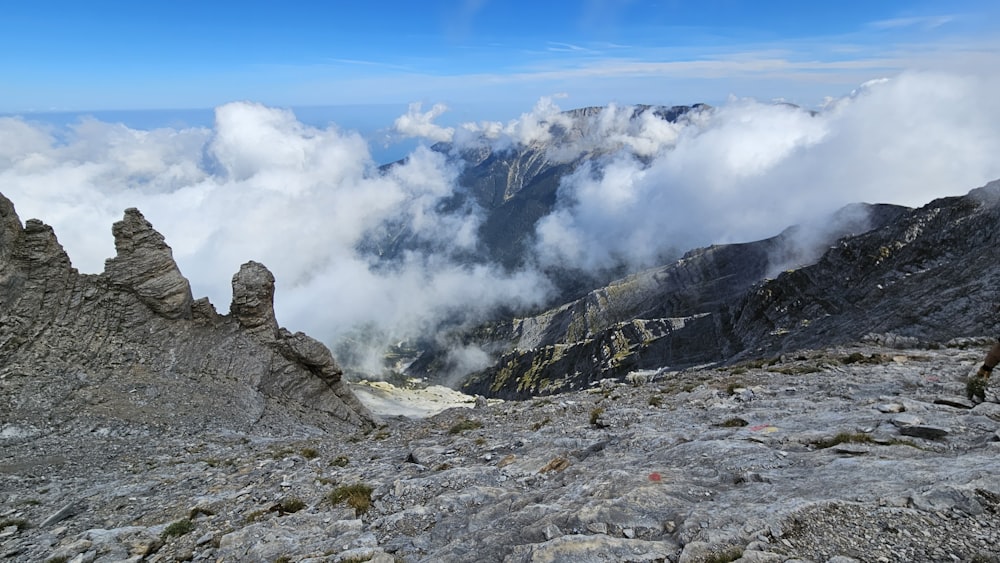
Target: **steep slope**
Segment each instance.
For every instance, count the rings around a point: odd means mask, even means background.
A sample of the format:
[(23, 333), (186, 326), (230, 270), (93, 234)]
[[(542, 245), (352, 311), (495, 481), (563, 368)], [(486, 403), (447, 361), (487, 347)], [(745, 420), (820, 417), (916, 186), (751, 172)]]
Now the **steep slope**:
[[(583, 388), (606, 377), (620, 377), (634, 370), (724, 361), (744, 350), (743, 340), (728, 327), (729, 308), (774, 270), (776, 265), (796, 265), (816, 259), (798, 243), (805, 233), (802, 228), (791, 228), (775, 237), (750, 243), (722, 245), (690, 251), (679, 261), (620, 279), (579, 299), (534, 317), (516, 319), (491, 327), (479, 342), (486, 347), (506, 349), (493, 366), (473, 376), (464, 386), (466, 391), (507, 398), (523, 398), (537, 394)], [(824, 248), (844, 236), (860, 233), (892, 223), (905, 214), (906, 208), (886, 205), (854, 205), (832, 216), (829, 229), (808, 235), (812, 243)]]
[(108, 260), (104, 274), (83, 276), (75, 270), (51, 228), (32, 218), (23, 227), (11, 202), (0, 194), (0, 407), (6, 423), (17, 422), (30, 434), (70, 420), (83, 424), (124, 424), (133, 429), (145, 426), (189, 432), (205, 428), (250, 430), (322, 428), (347, 432), (372, 425), (372, 417), (341, 380), (341, 373), (326, 347), (308, 336), (279, 328), (273, 312), (274, 279), (264, 266), (250, 261), (234, 276), (232, 314), (220, 317), (207, 299), (193, 300), (189, 284), (177, 267), (169, 247), (138, 210), (129, 209), (113, 229), (117, 256)]
[(777, 239), (694, 251), (675, 264), (618, 281), (579, 300), (534, 318), (517, 320), (497, 332), (494, 342), (506, 340), (511, 348), (490, 368), (472, 376), (464, 390), (512, 399), (585, 387), (605, 377), (623, 377), (631, 371), (668, 365), (676, 367), (770, 356), (793, 350), (856, 341), (869, 334), (890, 334), (915, 341), (945, 341), (957, 337), (995, 333), (1000, 327), (995, 311), (1000, 300), (1000, 240), (995, 230), (1000, 223), (1000, 180), (963, 196), (938, 199), (916, 210), (882, 207), (872, 231), (843, 238), (812, 264), (786, 271), (771, 279), (764, 279), (768, 253), (783, 246)]
[(1000, 181), (995, 181), (964, 196), (936, 200), (873, 232), (843, 240), (812, 266), (783, 274), (756, 287), (730, 309), (727, 329), (738, 337), (747, 354), (773, 353), (796, 348), (850, 341), (869, 333), (890, 333), (924, 341), (941, 341), (961, 336), (999, 333), (1000, 321), (996, 314), (1000, 298)]

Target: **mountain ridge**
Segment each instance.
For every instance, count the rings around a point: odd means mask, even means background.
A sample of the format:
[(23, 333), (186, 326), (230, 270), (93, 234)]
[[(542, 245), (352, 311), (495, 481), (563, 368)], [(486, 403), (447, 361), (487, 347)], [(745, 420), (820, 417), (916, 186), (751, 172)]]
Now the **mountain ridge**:
[[(994, 282), (1000, 282), (993, 265), (998, 258), (992, 226), (1000, 223), (997, 204), (1000, 193), (1000, 180), (959, 197), (941, 198), (914, 210), (888, 206), (879, 207), (872, 230), (842, 238), (814, 261), (765, 280), (767, 247), (780, 247), (782, 238), (794, 237), (794, 230), (769, 240), (692, 251), (675, 264), (637, 274), (590, 293), (587, 297), (498, 329), (504, 351), (492, 366), (471, 376), (464, 387), (465, 391), (514, 399), (587, 387), (606, 377), (622, 379), (632, 371), (715, 363), (729, 363), (813, 347), (857, 341), (867, 334), (891, 334), (924, 341), (945, 341), (956, 337), (982, 334), (983, 327), (998, 326), (989, 316), (1000, 296)], [(654, 278), (667, 272), (706, 284), (704, 294), (678, 284), (659, 287)], [(745, 276), (728, 291), (722, 290), (734, 277), (712, 259), (726, 255)], [(983, 273), (983, 279), (949, 270), (956, 262)], [(620, 306), (630, 300), (649, 306)], [(930, 285), (934, 291), (921, 289), (922, 282)], [(696, 263), (694, 274), (684, 271)]]
[(22, 226), (12, 203), (0, 193), (0, 377), (4, 382), (4, 409), (10, 418), (29, 421), (38, 433), (58, 420), (75, 424), (107, 420), (184, 432), (207, 426), (233, 429), (297, 427), (355, 429), (371, 427), (376, 420), (341, 381), (341, 371), (326, 346), (303, 334), (279, 328), (273, 312), (274, 278), (263, 265), (248, 261), (234, 277), (232, 314), (219, 316), (207, 298), (193, 299), (189, 283), (181, 274), (164, 239), (137, 209), (128, 209), (112, 229), (118, 254), (108, 260), (104, 274), (88, 275), (77, 273), (50, 226), (32, 218)]

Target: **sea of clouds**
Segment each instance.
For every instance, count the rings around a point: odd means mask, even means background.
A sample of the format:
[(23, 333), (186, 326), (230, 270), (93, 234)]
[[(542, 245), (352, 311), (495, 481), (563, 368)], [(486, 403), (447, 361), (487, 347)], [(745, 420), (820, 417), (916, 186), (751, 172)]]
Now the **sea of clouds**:
[[(521, 310), (539, 306), (551, 297), (551, 285), (542, 272), (553, 266), (599, 270), (625, 264), (636, 270), (693, 247), (766, 238), (795, 223), (823, 228), (831, 213), (852, 201), (919, 206), (939, 196), (962, 194), (1000, 176), (1000, 99), (997, 79), (962, 75), (910, 73), (869, 83), (812, 111), (785, 104), (738, 99), (670, 123), (627, 106), (611, 105), (587, 118), (574, 134), (549, 148), (549, 160), (569, 163), (582, 155), (601, 154), (563, 180), (555, 210), (539, 222), (529, 265), (517, 271), (455, 258), (475, 251), (482, 210), (442, 206), (459, 188), (460, 161), (427, 147), (434, 142), (451, 141), (457, 150), (486, 145), (496, 151), (552, 140), (553, 123), (569, 130), (574, 123), (550, 97), (510, 122), (475, 122), (446, 128), (435, 123), (448, 108), (415, 104), (393, 124), (397, 138), (416, 137), (427, 140), (398, 165), (384, 168), (372, 159), (370, 146), (358, 133), (336, 127), (305, 126), (291, 111), (240, 101), (217, 108), (213, 127), (138, 129), (86, 118), (62, 128), (19, 117), (0, 118), (0, 192), (13, 201), (22, 219), (36, 217), (53, 226), (77, 269), (97, 274), (114, 251), (110, 227), (127, 207), (137, 207), (165, 237), (196, 296), (207, 296), (224, 313), (231, 298), (230, 278), (247, 259), (264, 263), (277, 277), (276, 310), (281, 325), (306, 332), (331, 344), (365, 327), (389, 341), (429, 334), (442, 319), (476, 320), (501, 306)], [(373, 268), (373, 257), (357, 251), (361, 242), (386, 223), (403, 226), (426, 243), (421, 251), (410, 251), (392, 268)], [(455, 361), (472, 368), (486, 357), (475, 349), (456, 349)]]

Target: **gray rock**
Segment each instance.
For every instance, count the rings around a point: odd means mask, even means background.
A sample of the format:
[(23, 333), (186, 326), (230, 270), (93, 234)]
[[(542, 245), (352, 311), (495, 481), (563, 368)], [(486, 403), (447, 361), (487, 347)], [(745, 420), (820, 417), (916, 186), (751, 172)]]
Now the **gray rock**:
[(206, 299), (193, 302), (188, 281), (180, 274), (169, 247), (138, 210), (130, 209), (113, 228), (117, 255), (106, 262), (106, 272), (97, 276), (80, 275), (73, 267), (50, 227), (30, 219), (22, 229), (12, 204), (0, 194), (0, 239), (5, 245), (0, 254), (0, 378), (16, 374), (4, 391), (12, 398), (10, 418), (35, 426), (53, 419), (115, 419), (143, 425), (162, 425), (182, 432), (210, 426), (241, 430), (272, 427), (287, 433), (289, 426), (360, 429), (374, 425), (374, 417), (349, 391), (328, 349), (306, 335), (278, 329), (273, 310), (273, 277), (263, 266), (250, 262), (234, 278), (234, 315), (219, 317)]
[(39, 526), (43, 528), (65, 520), (79, 513), (84, 508), (76, 502), (72, 502), (65, 505), (45, 519)]
[(891, 423), (898, 427), (906, 427), (918, 425), (922, 423), (922, 419), (916, 415), (910, 414), (900, 414), (891, 418)]
[(564, 535), (543, 543), (514, 546), (511, 554), (503, 559), (504, 563), (551, 562), (571, 561), (582, 563), (592, 563), (604, 562), (609, 560), (638, 562), (650, 562), (663, 561), (672, 557), (676, 550), (676, 545), (671, 542), (651, 542), (640, 540), (632, 540), (599, 535)]
[(190, 318), (193, 298), (188, 280), (182, 276), (162, 235), (158, 233), (136, 208), (128, 208), (123, 219), (112, 226), (117, 256), (107, 260), (105, 266), (105, 275), (112, 284), (137, 295), (140, 300), (159, 315), (169, 319)]

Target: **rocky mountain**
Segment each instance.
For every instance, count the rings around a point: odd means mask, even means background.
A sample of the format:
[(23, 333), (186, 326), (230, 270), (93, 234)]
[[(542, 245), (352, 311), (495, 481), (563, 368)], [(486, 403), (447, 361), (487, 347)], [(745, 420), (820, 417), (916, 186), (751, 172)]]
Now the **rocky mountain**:
[(777, 237), (753, 243), (713, 247), (692, 251), (675, 263), (621, 279), (580, 299), (533, 317), (516, 319), (493, 326), (479, 337), (484, 346), (505, 350), (493, 366), (473, 376), (464, 388), (469, 392), (505, 398), (519, 398), (584, 388), (606, 377), (622, 378), (631, 371), (669, 366), (680, 367), (776, 355), (791, 350), (856, 341), (868, 333), (889, 333), (916, 341), (939, 341), (996, 328), (995, 310), (1000, 298), (996, 225), (1000, 223), (1000, 182), (993, 182), (962, 197), (943, 198), (913, 210), (877, 205), (865, 229), (845, 222), (845, 229), (829, 232), (830, 246), (816, 261), (767, 278), (768, 269), (799, 234), (794, 228)]
[[(576, 170), (581, 164), (618, 151), (622, 147), (603, 139), (598, 145), (588, 140), (598, 126), (603, 107), (586, 107), (562, 112), (557, 121), (543, 125), (546, 133), (542, 138), (523, 143), (500, 145), (483, 140), (474, 146), (457, 146), (451, 143), (437, 143), (432, 148), (453, 160), (461, 171), (458, 178), (459, 192), (442, 206), (442, 211), (466, 212), (471, 208), (482, 212), (484, 217), (478, 234), (484, 248), (479, 258), (514, 268), (525, 264), (538, 220), (554, 211), (561, 179)], [(364, 250), (377, 253), (385, 259), (391, 259), (420, 242), (404, 229), (388, 224), (379, 232), (373, 233)], [(682, 122), (692, 114), (710, 109), (706, 104), (670, 107), (639, 105), (632, 108), (629, 120), (635, 121), (644, 114), (672, 123)]]
[(279, 327), (273, 312), (274, 278), (263, 264), (246, 262), (233, 279), (231, 315), (219, 316), (207, 299), (193, 299), (189, 283), (180, 272), (165, 241), (137, 209), (129, 209), (113, 228), (117, 255), (108, 260), (101, 275), (81, 275), (74, 269), (51, 227), (31, 218), (22, 226), (12, 203), (0, 194), (0, 402), (5, 434), (19, 436), (43, 435), (68, 424), (94, 428), (108, 426), (130, 432), (150, 431), (195, 432), (208, 428), (248, 431), (257, 428), (361, 429), (373, 425), (374, 418), (341, 381), (341, 372), (325, 345), (301, 333), (293, 333)]
[(162, 236), (133, 208), (112, 228), (117, 252), (98, 276), (75, 271), (51, 228), (32, 218), (22, 224), (11, 202), (0, 196), (0, 560), (88, 563), (193, 561), (349, 563), (605, 561), (690, 563), (974, 561), (1000, 562), (1000, 491), (996, 475), (1000, 436), (1000, 397), (991, 389), (981, 403), (964, 398), (965, 383), (995, 338), (998, 277), (995, 225), (1000, 224), (1000, 181), (962, 196), (937, 200), (917, 209), (869, 205), (866, 223), (843, 221), (820, 237), (821, 253), (801, 253), (806, 232), (798, 228), (763, 241), (693, 250), (678, 261), (615, 281), (553, 310), (485, 326), (467, 338), (500, 351), (501, 364), (477, 375), (468, 389), (521, 402), (473, 397), (431, 417), (399, 416), (402, 405), (380, 386), (380, 400), (364, 403), (321, 342), (279, 327), (272, 307), (276, 281), (263, 265), (248, 261), (234, 276), (230, 314), (220, 316), (206, 299), (195, 299)]

